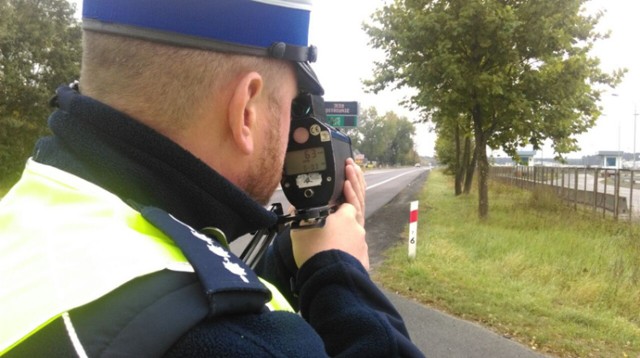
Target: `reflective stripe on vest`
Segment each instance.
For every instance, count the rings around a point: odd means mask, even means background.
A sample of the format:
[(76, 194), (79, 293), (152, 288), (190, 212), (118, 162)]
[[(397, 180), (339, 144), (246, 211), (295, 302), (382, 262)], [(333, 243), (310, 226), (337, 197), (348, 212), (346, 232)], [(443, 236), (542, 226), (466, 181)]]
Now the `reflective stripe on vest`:
[[(29, 160), (21, 179), (5, 196), (0, 203), (0, 322), (0, 355), (67, 311), (98, 299), (123, 284), (135, 278), (165, 269), (193, 272), (193, 268), (173, 242), (143, 218), (141, 214), (124, 203), (116, 196), (93, 184), (59, 169)], [(266, 284), (274, 296), (269, 308), (293, 311), (285, 300), (273, 286)]]

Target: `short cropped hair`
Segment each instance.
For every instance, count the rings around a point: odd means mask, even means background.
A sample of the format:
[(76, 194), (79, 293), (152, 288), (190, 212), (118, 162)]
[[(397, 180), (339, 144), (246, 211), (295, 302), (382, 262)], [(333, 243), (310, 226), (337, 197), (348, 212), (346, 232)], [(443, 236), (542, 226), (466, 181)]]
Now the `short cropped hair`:
[(146, 121), (154, 121), (154, 126), (174, 130), (184, 129), (190, 119), (197, 117), (204, 104), (213, 91), (219, 90), (237, 76), (247, 71), (256, 71), (262, 75), (268, 96), (273, 99), (275, 87), (280, 85), (280, 80), (287, 71), (291, 71), (293, 65), (284, 61), (250, 56), (229, 54), (162, 44), (120, 36), (89, 31), (83, 31), (83, 52), (80, 87), (82, 93), (109, 104), (117, 104), (120, 110), (133, 116), (144, 114)]

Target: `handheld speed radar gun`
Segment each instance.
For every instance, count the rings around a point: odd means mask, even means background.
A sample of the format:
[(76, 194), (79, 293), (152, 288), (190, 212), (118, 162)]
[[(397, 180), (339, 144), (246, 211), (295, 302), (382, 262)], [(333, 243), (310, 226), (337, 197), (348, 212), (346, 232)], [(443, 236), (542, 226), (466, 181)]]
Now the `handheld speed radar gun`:
[(291, 228), (315, 228), (324, 226), (326, 218), (343, 202), (343, 187), (345, 180), (345, 170), (346, 160), (352, 156), (351, 139), (327, 123), (323, 98), (318, 95), (303, 93), (293, 101), (291, 127), (281, 182), (281, 186), (286, 197), (296, 210), (292, 215), (284, 215), (281, 203), (273, 203), (270, 210), (280, 217), (276, 226), (258, 231), (245, 249), (240, 257), (253, 268), (257, 265), (270, 244), (287, 223), (291, 223)]
[(323, 100), (321, 96), (304, 93), (296, 98), (292, 105), (292, 119), (287, 152), (285, 159), (281, 184), (284, 194), (292, 205), (296, 208), (296, 212), (291, 221), (294, 228), (307, 227), (318, 227), (324, 225), (324, 220), (342, 201), (342, 194), (345, 177), (345, 161), (352, 156), (351, 141), (349, 137), (334, 128), (327, 123)]

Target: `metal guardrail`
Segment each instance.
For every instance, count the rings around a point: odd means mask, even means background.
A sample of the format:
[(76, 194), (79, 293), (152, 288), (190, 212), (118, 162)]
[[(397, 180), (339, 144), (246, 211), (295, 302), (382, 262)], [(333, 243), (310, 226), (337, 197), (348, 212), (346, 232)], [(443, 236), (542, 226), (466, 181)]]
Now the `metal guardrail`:
[(564, 200), (573, 204), (577, 210), (578, 205), (590, 207), (596, 212), (600, 212), (604, 215), (611, 214), (616, 219), (636, 220), (640, 219), (640, 170), (577, 167), (513, 166), (509, 167), (493, 166), (490, 171), (491, 179), (527, 189), (546, 187), (553, 191)]

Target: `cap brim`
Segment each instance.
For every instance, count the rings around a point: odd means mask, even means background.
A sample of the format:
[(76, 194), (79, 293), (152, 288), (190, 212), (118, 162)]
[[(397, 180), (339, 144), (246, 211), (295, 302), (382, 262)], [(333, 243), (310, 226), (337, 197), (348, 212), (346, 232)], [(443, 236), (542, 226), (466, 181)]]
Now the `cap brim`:
[(324, 90), (319, 81), (315, 73), (308, 62), (295, 62), (297, 75), (298, 87), (299, 91), (306, 92), (315, 95), (324, 95)]

